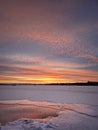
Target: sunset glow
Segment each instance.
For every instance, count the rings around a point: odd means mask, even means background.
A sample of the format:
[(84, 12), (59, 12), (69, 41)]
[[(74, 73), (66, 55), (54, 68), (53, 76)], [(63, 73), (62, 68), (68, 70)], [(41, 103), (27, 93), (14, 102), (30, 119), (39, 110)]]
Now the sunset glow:
[(94, 81), (98, 81), (98, 2), (95, 0), (87, 2), (84, 0), (80, 1), (76, 0), (27, 0), (1, 0), (0, 3), (0, 83), (58, 83), (79, 82)]

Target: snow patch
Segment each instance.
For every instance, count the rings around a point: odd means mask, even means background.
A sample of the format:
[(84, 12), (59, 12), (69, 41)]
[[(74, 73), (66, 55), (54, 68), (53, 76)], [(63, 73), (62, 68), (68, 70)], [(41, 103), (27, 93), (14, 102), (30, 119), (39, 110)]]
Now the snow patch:
[(1, 130), (55, 130), (55, 126), (54, 126), (50, 123), (41, 122), (30, 119), (19, 119), (19, 120), (7, 123), (5, 126), (1, 126)]

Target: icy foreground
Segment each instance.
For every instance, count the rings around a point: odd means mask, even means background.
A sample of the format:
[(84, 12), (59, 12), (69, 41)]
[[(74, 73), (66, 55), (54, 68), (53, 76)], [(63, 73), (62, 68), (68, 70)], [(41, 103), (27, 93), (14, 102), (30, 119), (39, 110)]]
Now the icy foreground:
[(49, 123), (46, 123), (35, 121), (31, 119), (32, 120), (28, 119), (19, 119), (19, 120), (11, 122), (4, 126), (1, 126), (1, 130), (54, 130), (55, 129), (53, 125)]
[[(41, 102), (33, 102), (26, 100), (23, 100), (19, 101), (0, 101), (1, 106), (0, 109), (0, 121), (1, 123), (0, 130), (98, 130), (98, 106), (92, 105), (94, 106), (89, 105), (79, 104), (61, 104), (57, 103)], [(11, 119), (12, 117), (13, 121), (8, 122), (7, 118)], [(6, 122), (3, 126), (2, 121), (6, 120)], [(16, 120), (14, 120), (14, 117), (17, 117)], [(22, 114), (20, 114), (19, 113), (19, 112), (23, 112)], [(18, 113), (20, 116), (16, 116), (18, 115)], [(25, 114), (23, 114), (24, 112)], [(34, 115), (35, 113), (35, 117)], [(27, 117), (31, 117), (29, 118)], [(27, 111), (28, 110), (30, 111)], [(32, 117), (32, 120), (31, 118)]]

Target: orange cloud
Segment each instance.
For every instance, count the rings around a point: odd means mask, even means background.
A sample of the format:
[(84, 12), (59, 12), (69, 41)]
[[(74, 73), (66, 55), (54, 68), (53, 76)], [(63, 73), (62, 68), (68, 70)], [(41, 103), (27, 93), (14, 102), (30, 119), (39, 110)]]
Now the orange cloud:
[(98, 74), (98, 72), (91, 71), (87, 70), (81, 70), (61, 68), (56, 70), (57, 69), (52, 69), (48, 67), (44, 67), (34, 66), (36, 67), (20, 68), (16, 67), (15, 69), (14, 67), (12, 72), (7, 72), (1, 75), (0, 76), (1, 79), (0, 82), (18, 82), (35, 83), (50, 83), (67, 82), (77, 82), (81, 81), (84, 82), (89, 80), (93, 81), (97, 81), (98, 79), (97, 80)]

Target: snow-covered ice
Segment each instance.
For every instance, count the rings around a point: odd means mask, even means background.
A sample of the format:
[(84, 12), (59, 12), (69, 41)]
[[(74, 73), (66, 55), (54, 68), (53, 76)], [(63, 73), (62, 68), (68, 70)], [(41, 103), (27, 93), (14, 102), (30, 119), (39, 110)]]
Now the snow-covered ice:
[(0, 126), (0, 130), (98, 130), (98, 86), (63, 86), (57, 85), (53, 86), (45, 85), (22, 85), (12, 86), (8, 85), (10, 86), (0, 86), (0, 120), (1, 124)]
[[(13, 116), (17, 109), (18, 113), (20, 111), (20, 107), (25, 111), (22, 107), (25, 107), (26, 105), (26, 111), (28, 108), (32, 113), (31, 109), (35, 112), (33, 113), (40, 112), (41, 114), (45, 114), (44, 111), (45, 109), (45, 112), (49, 112), (49, 115), (44, 118), (35, 118), (37, 119), (25, 118), (21, 117), (21, 118), (10, 122), (6, 122), (6, 124), (1, 124), (0, 129), (1, 130), (98, 130), (98, 107), (97, 105), (93, 105), (75, 104), (67, 104), (63, 103), (63, 104), (58, 103), (40, 102), (34, 102), (26, 100), (18, 100), (14, 101), (0, 101), (1, 106), (2, 106), (1, 110), (2, 112), (4, 111), (6, 115), (5, 115), (6, 117), (8, 113), (6, 112), (13, 112), (11, 116)], [(59, 115), (55, 116), (52, 116), (54, 109), (57, 114)], [(11, 111), (8, 110), (10, 109), (7, 105), (9, 105), (10, 103)], [(3, 105), (6, 105), (5, 109), (3, 106)], [(36, 112), (34, 108), (34, 107), (36, 107)], [(16, 107), (17, 105), (21, 105), (17, 107)], [(51, 108), (53, 111), (50, 111)], [(29, 113), (28, 112), (28, 111), (25, 112)], [(50, 114), (51, 112), (52, 114)]]
[(4, 126), (1, 126), (1, 130), (53, 130), (56, 128), (52, 125), (50, 124), (52, 123), (46, 123), (39, 121), (35, 121), (32, 119), (20, 119), (9, 123)]

